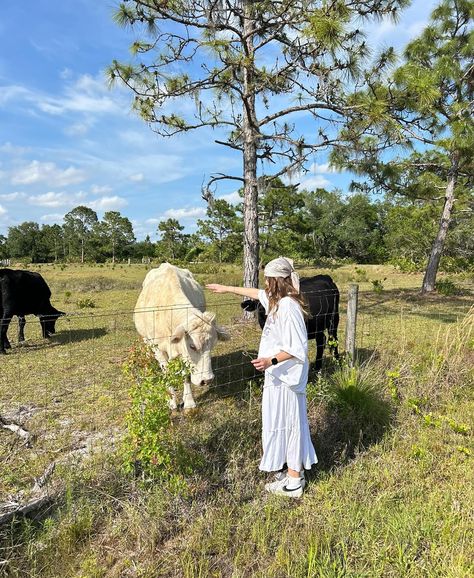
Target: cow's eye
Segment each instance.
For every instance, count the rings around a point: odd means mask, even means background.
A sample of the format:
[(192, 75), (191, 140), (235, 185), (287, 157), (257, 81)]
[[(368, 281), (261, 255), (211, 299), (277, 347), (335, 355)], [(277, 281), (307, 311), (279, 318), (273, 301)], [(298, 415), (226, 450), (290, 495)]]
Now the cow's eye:
[(196, 351), (197, 351), (197, 348), (196, 347), (192, 342), (189, 346), (191, 350)]

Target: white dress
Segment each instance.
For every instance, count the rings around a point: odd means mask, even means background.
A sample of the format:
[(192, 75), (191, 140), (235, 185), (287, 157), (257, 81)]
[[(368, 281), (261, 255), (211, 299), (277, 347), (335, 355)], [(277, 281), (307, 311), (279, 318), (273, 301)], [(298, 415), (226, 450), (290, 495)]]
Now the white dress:
[(276, 471), (281, 469), (285, 463), (293, 470), (310, 469), (313, 464), (317, 463), (317, 457), (311, 440), (307, 416), (306, 389), (309, 365), (307, 354), (308, 348), (307, 332), (302, 311), (298, 303), (290, 297), (285, 297), (280, 300), (277, 313), (268, 315), (269, 300), (264, 290), (260, 290), (258, 297), (268, 316), (262, 333), (258, 357), (273, 357), (281, 351), (291, 354), (293, 358), (270, 367), (265, 372), (262, 406), (262, 435), (263, 455), (259, 468), (263, 471)]

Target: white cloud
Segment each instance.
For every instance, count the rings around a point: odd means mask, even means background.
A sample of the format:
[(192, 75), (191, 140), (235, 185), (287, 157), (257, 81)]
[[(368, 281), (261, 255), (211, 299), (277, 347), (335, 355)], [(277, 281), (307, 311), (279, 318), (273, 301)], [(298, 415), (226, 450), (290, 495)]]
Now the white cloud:
[(144, 180), (144, 176), (143, 173), (137, 173), (132, 175), (131, 175), (128, 177), (130, 181), (135, 182), (140, 182)]
[(89, 114), (100, 113), (106, 113), (123, 114), (123, 92), (119, 90), (112, 92), (108, 90), (103, 77), (95, 78), (88, 74), (80, 76), (75, 82), (67, 84), (63, 96), (58, 97), (44, 96), (38, 98), (37, 105), (39, 109), (50, 114), (57, 115), (61, 115), (68, 112), (81, 112)]
[(26, 194), (22, 192), (12, 192), (14, 193), (2, 194), (0, 195), (0, 199), (1, 199), (6, 202), (10, 202), (15, 201), (22, 199), (26, 197)]
[(15, 85), (10, 86), (2, 86), (0, 93), (0, 106), (5, 104), (12, 100), (16, 101), (22, 98), (26, 98), (32, 93), (24, 87)]
[(233, 205), (240, 203), (244, 199), (242, 199), (239, 194), (237, 190), (233, 192), (225, 195), (221, 195), (217, 197), (220, 200), (224, 200)]
[(310, 173), (319, 174), (329, 174), (337, 172), (335, 169), (330, 167), (329, 163), (317, 164), (319, 163), (314, 163), (309, 167), (309, 171)]
[(311, 191), (318, 188), (324, 188), (332, 184), (330, 181), (324, 177), (320, 175), (316, 175), (308, 178), (305, 178), (299, 182), (299, 189), (301, 190), (305, 189)]
[(86, 177), (84, 171), (75, 168), (71, 166), (63, 170), (57, 167), (55, 163), (49, 162), (41, 162), (34, 159), (30, 164), (14, 172), (11, 179), (11, 184), (24, 184), (28, 185), (36, 183), (47, 183), (48, 186), (56, 187), (60, 187), (79, 183), (85, 180)]
[(17, 154), (20, 155), (30, 150), (26, 147), (22, 147), (14, 145), (10, 142), (5, 142), (4, 144), (0, 146), (0, 152), (8, 154), (15, 155)]
[(1, 204), (0, 207), (0, 215), (3, 215), (7, 213), (7, 209), (5, 209)]
[(55, 223), (60, 222), (63, 220), (64, 214), (54, 213), (52, 214), (47, 214), (40, 217), (40, 222), (45, 223)]
[(97, 195), (105, 194), (109, 193), (113, 190), (111, 186), (106, 185), (102, 186), (96, 185), (92, 185), (91, 188), (91, 193)]
[(170, 209), (164, 212), (164, 217), (169, 218), (181, 219), (188, 218), (193, 218), (205, 216), (206, 212), (206, 208), (196, 207), (192, 207), (190, 208)]
[(61, 79), (67, 79), (71, 78), (73, 74), (71, 69), (66, 67), (61, 71), (59, 76), (60, 76)]
[(144, 223), (149, 224), (157, 224), (161, 222), (162, 220), (163, 219), (155, 218), (151, 218), (144, 221), (146, 222)]
[(81, 192), (74, 194), (66, 194), (62, 192), (57, 193), (51, 191), (46, 193), (28, 197), (29, 204), (53, 208), (56, 207), (65, 207), (72, 206), (76, 204), (84, 204), (85, 194)]
[(97, 210), (101, 211), (116, 210), (122, 208), (128, 204), (128, 202), (125, 198), (117, 196), (112, 196), (108, 197), (103, 197), (100, 199), (87, 203), (87, 206), (97, 211)]
[(94, 124), (91, 119), (87, 121), (75, 123), (64, 129), (64, 133), (70, 136), (84, 136), (90, 129)]

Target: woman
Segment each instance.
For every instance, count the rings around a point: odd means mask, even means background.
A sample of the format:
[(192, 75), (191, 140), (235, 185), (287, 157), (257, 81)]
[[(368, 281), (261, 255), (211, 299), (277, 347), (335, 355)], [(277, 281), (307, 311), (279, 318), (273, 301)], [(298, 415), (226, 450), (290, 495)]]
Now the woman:
[[(305, 304), (299, 290), (299, 279), (289, 259), (280, 257), (268, 263), (264, 270), (265, 280), (265, 290), (210, 284), (205, 287), (216, 293), (231, 293), (259, 300), (265, 308), (267, 318), (262, 334), (258, 356), (252, 363), (257, 370), (265, 372), (262, 406), (262, 433), (263, 455), (259, 468), (263, 471), (278, 472), (275, 481), (266, 485), (265, 489), (274, 494), (292, 497), (301, 497), (305, 486), (304, 471), (318, 462), (310, 436), (306, 405), (306, 389), (309, 365), (307, 357), (308, 344), (306, 327), (304, 322)], [(285, 463), (288, 467), (287, 471), (281, 471)]]

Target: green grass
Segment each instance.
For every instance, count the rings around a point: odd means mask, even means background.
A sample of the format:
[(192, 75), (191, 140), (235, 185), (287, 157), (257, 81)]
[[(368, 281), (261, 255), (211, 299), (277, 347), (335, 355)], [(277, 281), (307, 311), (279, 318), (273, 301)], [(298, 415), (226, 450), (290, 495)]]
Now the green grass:
[[(360, 357), (354, 371), (326, 357), (322, 376), (312, 375), (308, 390), (308, 409), (312, 434), (320, 462), (310, 474), (307, 492), (299, 503), (284, 502), (263, 493), (264, 477), (257, 470), (260, 453), (260, 388), (247, 361), (257, 348), (260, 332), (255, 326), (240, 323), (239, 300), (227, 295), (208, 295), (208, 306), (232, 332), (233, 340), (219, 345), (213, 357), (218, 386), (197, 391), (198, 410), (173, 416), (173, 430), (189, 462), (180, 474), (181, 483), (152, 482), (123, 472), (116, 449), (103, 450), (103, 444), (124, 432), (123, 418), (129, 407), (128, 384), (120, 369), (136, 336), (130, 314), (147, 270), (146, 266), (43, 266), (40, 270), (52, 288), (54, 306), (73, 314), (58, 321), (58, 333), (49, 343), (41, 340), (38, 320), (30, 319), (26, 327), (27, 344), (16, 346), (14, 326), (9, 330), (13, 348), (3, 359), (0, 380), (0, 414), (13, 413), (21, 407), (32, 410), (23, 425), (35, 436), (30, 448), (22, 447), (19, 437), (0, 429), (0, 502), (20, 494), (25, 498), (48, 464), (83, 446), (88, 438), (96, 439), (97, 450), (81, 463), (59, 465), (53, 477), (64, 482), (67, 492), (41, 518), (20, 520), (1, 530), (0, 575), (42, 578), (62, 577), (95, 578), (175, 576), (180, 577), (395, 577), (468, 577), (474, 573), (473, 540), (473, 373), (474, 349), (473, 316), (466, 317), (472, 302), (472, 279), (450, 274), (460, 294), (419, 297), (420, 275), (405, 275), (387, 266), (346, 266), (330, 271), (342, 291), (340, 343), (344, 343), (345, 297), (348, 283), (361, 279), (357, 339)], [(239, 284), (240, 274), (236, 267), (215, 265), (212, 270), (201, 265), (196, 277), (202, 283), (212, 281)], [(80, 310), (76, 302), (90, 298), (96, 307)], [(374, 291), (373, 279), (383, 279), (383, 291)]]

